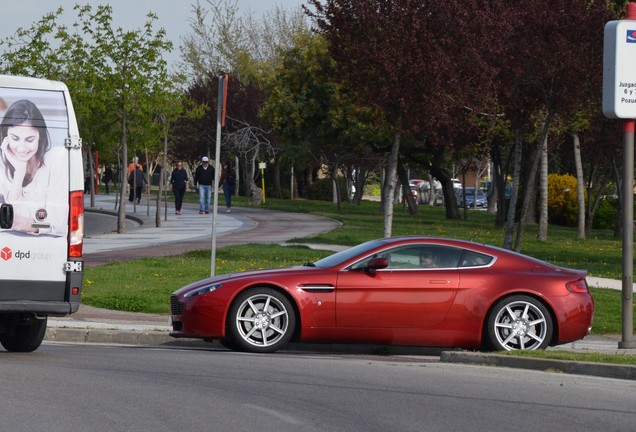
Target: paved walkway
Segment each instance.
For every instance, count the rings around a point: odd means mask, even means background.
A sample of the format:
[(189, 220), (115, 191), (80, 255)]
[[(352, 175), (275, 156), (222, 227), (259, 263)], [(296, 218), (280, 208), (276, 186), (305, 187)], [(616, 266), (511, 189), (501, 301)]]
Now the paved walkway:
[[(176, 215), (173, 206), (169, 205), (167, 221), (163, 215), (158, 228), (155, 219), (156, 208), (151, 205), (150, 212), (146, 205), (137, 205), (135, 210), (131, 204), (127, 202), (127, 215), (139, 222), (126, 224), (130, 227), (125, 234), (116, 234), (117, 218), (112, 219), (112, 232), (85, 236), (84, 246), (85, 262), (87, 266), (100, 265), (108, 262), (134, 259), (144, 256), (163, 256), (174, 255), (193, 250), (211, 248), (213, 217), (212, 213), (205, 215), (198, 214), (198, 205), (184, 204), (181, 215)], [(304, 238), (338, 228), (340, 223), (331, 219), (306, 214), (267, 210), (258, 207), (254, 208), (234, 207), (231, 214), (224, 213), (225, 207), (219, 206), (220, 213), (216, 217), (217, 247), (235, 244), (260, 243), (281, 243), (297, 238)], [(95, 207), (91, 208), (87, 197), (86, 208), (88, 212), (98, 212), (115, 216), (115, 199), (113, 195), (97, 195)]]

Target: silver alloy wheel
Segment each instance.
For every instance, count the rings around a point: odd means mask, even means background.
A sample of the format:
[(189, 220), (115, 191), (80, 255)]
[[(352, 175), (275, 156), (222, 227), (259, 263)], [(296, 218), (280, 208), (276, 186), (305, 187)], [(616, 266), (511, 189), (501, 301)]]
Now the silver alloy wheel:
[(546, 339), (551, 331), (551, 320), (539, 307), (532, 302), (524, 300), (517, 300), (503, 305), (497, 312), (491, 325), (500, 349), (509, 350), (534, 350), (544, 348), (547, 344)]
[(280, 300), (274, 296), (267, 294), (259, 293), (249, 297), (239, 305), (235, 318), (235, 324), (241, 338), (250, 345), (258, 347), (269, 347), (278, 343), (288, 334), (290, 321), (288, 310)]

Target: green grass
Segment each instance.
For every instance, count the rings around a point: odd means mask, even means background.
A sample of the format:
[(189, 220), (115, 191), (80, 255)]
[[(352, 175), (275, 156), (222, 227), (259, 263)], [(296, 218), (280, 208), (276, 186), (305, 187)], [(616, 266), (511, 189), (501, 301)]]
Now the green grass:
[[(527, 226), (522, 244), (522, 253), (562, 266), (587, 269), (592, 276), (621, 279), (621, 241), (613, 239), (613, 232), (609, 230), (601, 230), (593, 231), (591, 238), (577, 241), (575, 228), (560, 227), (552, 225), (549, 229), (548, 241), (544, 242), (536, 240), (537, 226)], [(447, 220), (442, 207), (419, 206), (419, 216), (411, 216), (401, 204), (395, 208), (392, 230), (392, 236), (405, 235), (421, 235), (450, 237), (473, 240), (502, 247), (505, 234), (503, 230), (494, 228), (494, 215), (481, 211), (469, 211), (466, 219)], [(359, 207), (343, 203), (341, 212), (337, 212), (336, 205), (328, 202), (300, 200), (278, 200), (270, 199), (261, 207), (280, 210), (309, 213), (332, 218), (344, 223), (342, 227), (334, 231), (316, 236), (310, 240), (314, 243), (353, 245), (372, 239), (383, 237), (383, 220), (378, 202), (364, 202)]]
[[(163, 258), (143, 258), (128, 262), (117, 262), (93, 268), (86, 268), (82, 298), (82, 303), (96, 307), (133, 312), (169, 314), (169, 295), (177, 289), (190, 283), (210, 276), (210, 250), (189, 252), (181, 255)], [(330, 254), (328, 251), (317, 251), (301, 246), (288, 247), (272, 245), (240, 245), (223, 248), (217, 251), (216, 274), (222, 274), (259, 269), (292, 266), (315, 261)]]

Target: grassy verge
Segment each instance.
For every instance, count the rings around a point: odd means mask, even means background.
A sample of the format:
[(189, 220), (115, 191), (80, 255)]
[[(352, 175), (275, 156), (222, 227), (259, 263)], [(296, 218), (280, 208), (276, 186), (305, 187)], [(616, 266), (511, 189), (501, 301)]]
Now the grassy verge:
[[(181, 255), (162, 258), (143, 258), (128, 262), (117, 262), (93, 268), (86, 268), (82, 299), (82, 303), (96, 307), (133, 312), (169, 314), (169, 295), (177, 289), (190, 283), (210, 276), (210, 251), (191, 251)], [(251, 270), (299, 265), (309, 261), (315, 261), (330, 254), (328, 251), (318, 251), (300, 246), (288, 247), (272, 245), (241, 245), (222, 248), (217, 251), (216, 274), (223, 274)]]

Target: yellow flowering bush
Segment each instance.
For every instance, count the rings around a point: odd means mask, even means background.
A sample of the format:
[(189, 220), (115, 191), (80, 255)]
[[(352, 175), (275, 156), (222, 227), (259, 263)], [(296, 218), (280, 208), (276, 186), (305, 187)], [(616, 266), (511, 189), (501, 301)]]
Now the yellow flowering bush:
[(550, 222), (567, 226), (572, 226), (576, 225), (578, 212), (577, 191), (577, 181), (575, 177), (571, 175), (551, 174), (548, 177), (548, 213)]

